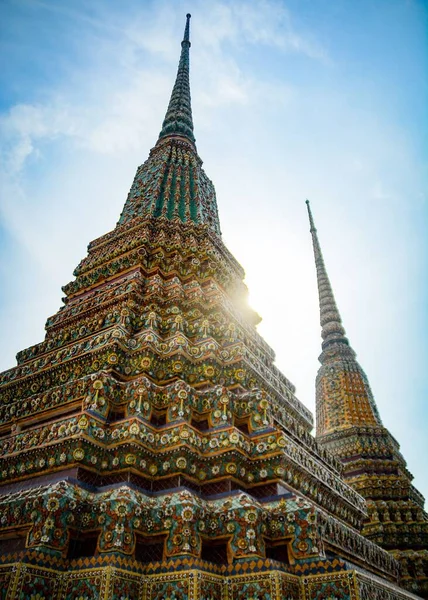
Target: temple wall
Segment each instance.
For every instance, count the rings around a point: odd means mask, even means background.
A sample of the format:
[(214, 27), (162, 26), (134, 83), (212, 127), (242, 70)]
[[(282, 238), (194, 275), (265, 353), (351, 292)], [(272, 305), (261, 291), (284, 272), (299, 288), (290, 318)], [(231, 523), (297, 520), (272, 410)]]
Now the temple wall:
[(377, 578), (353, 571), (345, 571), (338, 573), (301, 577), (274, 570), (228, 575), (208, 572), (201, 570), (186, 570), (184, 559), (182, 563), (183, 570), (149, 575), (110, 566), (63, 571), (59, 571), (22, 563), (7, 564), (0, 567), (0, 600), (193, 600), (411, 600), (417, 597)]

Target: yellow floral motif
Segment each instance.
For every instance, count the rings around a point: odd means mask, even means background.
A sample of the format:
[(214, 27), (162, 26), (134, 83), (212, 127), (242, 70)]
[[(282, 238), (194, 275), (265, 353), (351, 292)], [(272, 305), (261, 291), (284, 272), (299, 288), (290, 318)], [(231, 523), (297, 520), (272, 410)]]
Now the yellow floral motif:
[(127, 454), (125, 458), (125, 460), (126, 464), (130, 465), (135, 464), (136, 460), (136, 458), (134, 454)]
[(204, 366), (204, 372), (207, 377), (213, 377), (215, 373), (215, 371), (213, 367), (208, 365), (206, 366)]
[(193, 510), (189, 507), (185, 507), (182, 513), (182, 516), (185, 521), (190, 521), (193, 517)]
[(126, 505), (124, 504), (119, 504), (116, 509), (116, 513), (120, 516), (124, 516), (126, 514), (127, 510)]
[(141, 360), (140, 364), (143, 369), (149, 369), (151, 365), (152, 362), (150, 358), (149, 357), (145, 357)]
[(134, 435), (138, 435), (139, 431), (139, 426), (135, 423), (133, 423), (130, 427), (129, 432)]
[(88, 428), (89, 422), (86, 416), (82, 416), (79, 420), (78, 425), (80, 429), (84, 429)]
[(74, 459), (78, 461), (82, 460), (84, 457), (84, 453), (83, 449), (79, 448), (78, 448), (74, 450), (73, 455)]
[(255, 523), (257, 520), (257, 513), (254, 511), (247, 511), (245, 515), (245, 520), (249, 523)]
[(59, 507), (60, 506), (59, 501), (57, 498), (50, 498), (47, 503), (47, 509), (49, 512), (53, 512), (57, 510)]

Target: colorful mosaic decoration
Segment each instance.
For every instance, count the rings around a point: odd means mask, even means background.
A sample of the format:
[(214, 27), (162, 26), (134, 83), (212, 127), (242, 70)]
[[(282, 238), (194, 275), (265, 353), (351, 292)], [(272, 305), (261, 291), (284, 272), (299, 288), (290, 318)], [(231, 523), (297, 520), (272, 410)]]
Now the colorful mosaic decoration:
[[(160, 135), (147, 161), (138, 170), (116, 229), (93, 241), (64, 291), (64, 306), (47, 320), (45, 340), (17, 354), (17, 366), (0, 374), (0, 599), (25, 600), (405, 600), (425, 591), (426, 515), (394, 440), (382, 426), (366, 380), (345, 337), (329, 295), (325, 299), (325, 339), (319, 385), (319, 436), (312, 437), (313, 416), (296, 397), (294, 385), (274, 366), (275, 354), (255, 330), (260, 318), (248, 305), (243, 270), (222, 243), (214, 186), (204, 173), (195, 145), (189, 86), (189, 19), (188, 14), (176, 81)], [(359, 470), (373, 464), (363, 477)]]

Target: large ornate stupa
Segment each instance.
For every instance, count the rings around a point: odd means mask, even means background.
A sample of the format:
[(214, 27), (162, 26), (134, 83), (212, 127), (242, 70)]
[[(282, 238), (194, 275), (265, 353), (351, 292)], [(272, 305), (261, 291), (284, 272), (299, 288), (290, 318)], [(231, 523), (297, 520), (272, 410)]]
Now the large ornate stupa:
[(247, 306), (243, 270), (222, 242), (214, 187), (203, 170), (194, 139), (189, 84), (189, 18), (188, 14), (176, 81), (160, 135), (146, 162), (139, 167), (116, 229), (93, 241), (65, 291), (64, 307), (46, 321), (46, 340), (17, 354), (18, 365), (0, 375), (0, 597), (12, 600), (200, 600), (403, 600), (427, 595), (427, 520), (421, 496), (413, 487), (396, 442), (381, 423), (365, 376), (345, 336), (324, 267), (314, 225), (311, 221), (318, 274), (324, 343), (317, 389), (317, 438), (312, 437), (313, 415), (296, 399), (294, 385), (274, 366), (274, 353), (255, 330), (260, 317)]

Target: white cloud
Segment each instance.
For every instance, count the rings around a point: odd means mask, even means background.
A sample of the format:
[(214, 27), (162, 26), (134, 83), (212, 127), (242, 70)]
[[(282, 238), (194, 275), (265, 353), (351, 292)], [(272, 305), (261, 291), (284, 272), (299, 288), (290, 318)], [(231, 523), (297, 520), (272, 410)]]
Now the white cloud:
[(39, 141), (47, 138), (51, 139), (59, 135), (73, 135), (75, 131), (69, 114), (64, 106), (17, 104), (10, 109), (8, 113), (0, 117), (0, 134), (3, 141), (1, 151), (4, 175), (15, 175), (23, 168), (27, 159), (37, 151), (37, 145)]

